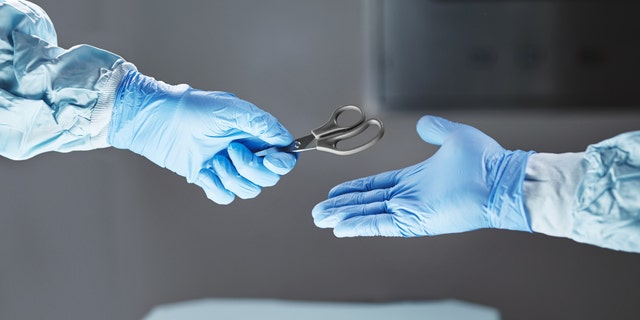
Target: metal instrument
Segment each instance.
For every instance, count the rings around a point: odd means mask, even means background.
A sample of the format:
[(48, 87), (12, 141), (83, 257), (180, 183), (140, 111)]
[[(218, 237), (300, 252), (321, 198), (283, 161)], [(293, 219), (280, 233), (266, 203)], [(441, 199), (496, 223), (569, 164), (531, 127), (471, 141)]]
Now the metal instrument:
[[(379, 120), (374, 118), (366, 119), (363, 110), (356, 106), (350, 105), (337, 108), (332, 114), (329, 120), (321, 126), (311, 131), (311, 134), (294, 140), (291, 145), (284, 147), (274, 147), (263, 150), (256, 153), (257, 156), (263, 156), (275, 152), (300, 152), (312, 150), (322, 151), (340, 155), (349, 155), (354, 154), (369, 148), (382, 138), (384, 131), (383, 123)], [(346, 149), (338, 149), (338, 143), (358, 136), (371, 126), (378, 127), (378, 132), (372, 139), (362, 144)], [(337, 123), (339, 118), (345, 111), (356, 111), (359, 115), (358, 121), (352, 124), (343, 126)]]

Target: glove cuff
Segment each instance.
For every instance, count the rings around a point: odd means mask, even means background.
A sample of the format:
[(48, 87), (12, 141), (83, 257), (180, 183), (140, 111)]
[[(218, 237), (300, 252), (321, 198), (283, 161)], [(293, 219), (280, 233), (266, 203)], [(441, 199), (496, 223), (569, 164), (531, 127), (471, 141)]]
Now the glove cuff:
[(120, 60), (119, 65), (112, 70), (101, 69), (102, 76), (100, 78), (99, 82), (96, 86), (99, 90), (98, 100), (92, 112), (90, 125), (91, 141), (92, 147), (96, 148), (109, 147), (108, 138), (109, 129), (112, 117), (115, 100), (116, 91), (125, 75), (129, 72), (136, 69), (134, 65)]
[(180, 94), (183, 91), (172, 90), (173, 87), (161, 81), (157, 81), (152, 77), (146, 76), (136, 70), (130, 70), (124, 76), (120, 82), (115, 93), (112, 115), (107, 141), (114, 147), (122, 149), (129, 149), (140, 154), (140, 150), (133, 150), (134, 139), (141, 134), (138, 130), (142, 122), (147, 121), (153, 111), (154, 107), (166, 104), (167, 101), (173, 98), (179, 99)]
[(535, 152), (529, 151), (515, 150), (517, 151), (507, 151), (499, 160), (490, 175), (495, 178), (488, 203), (489, 220), (493, 228), (532, 232), (529, 219), (524, 209), (523, 200), (523, 185), (528, 158)]
[(114, 104), (108, 137), (108, 142), (114, 147), (122, 149), (128, 149), (131, 144), (134, 133), (134, 127), (133, 122), (138, 110), (137, 103), (132, 103), (131, 98), (131, 93), (135, 93), (137, 90), (131, 90), (130, 86), (135, 86), (135, 79), (140, 73), (136, 70), (130, 70), (122, 78), (115, 92)]

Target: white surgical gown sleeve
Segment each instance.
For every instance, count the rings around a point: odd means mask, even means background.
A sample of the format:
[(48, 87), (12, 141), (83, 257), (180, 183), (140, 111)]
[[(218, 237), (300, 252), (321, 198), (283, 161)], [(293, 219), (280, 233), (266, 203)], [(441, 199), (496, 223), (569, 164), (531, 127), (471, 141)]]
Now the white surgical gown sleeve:
[(0, 0), (0, 155), (13, 159), (26, 159), (47, 151), (65, 152), (108, 147), (107, 137), (115, 91), (123, 76), (135, 67), (115, 54), (87, 45), (81, 45), (66, 49), (58, 47), (56, 34), (53, 24), (45, 12), (33, 3), (17, 0)]
[(576, 241), (622, 251), (640, 252), (640, 130), (622, 134), (588, 147), (586, 152), (578, 153), (555, 154), (541, 153), (532, 155), (527, 165), (525, 180), (523, 185), (525, 198), (524, 205), (531, 222), (533, 231), (555, 236), (570, 238)]

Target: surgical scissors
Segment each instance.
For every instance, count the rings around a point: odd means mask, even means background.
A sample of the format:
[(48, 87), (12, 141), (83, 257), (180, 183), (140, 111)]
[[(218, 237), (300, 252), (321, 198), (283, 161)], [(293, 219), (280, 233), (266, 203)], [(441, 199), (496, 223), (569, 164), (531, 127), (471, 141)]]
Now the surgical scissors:
[[(300, 152), (312, 150), (322, 151), (339, 155), (349, 155), (354, 154), (369, 148), (382, 138), (384, 131), (383, 123), (379, 120), (374, 118), (366, 119), (365, 115), (363, 110), (356, 106), (351, 105), (347, 105), (338, 108), (333, 112), (329, 120), (321, 126), (311, 131), (311, 134), (305, 136), (294, 140), (291, 145), (284, 147), (273, 147), (257, 152), (256, 156), (263, 156), (275, 152)], [(378, 129), (376, 136), (364, 143), (344, 150), (338, 148), (338, 143), (350, 139), (359, 135), (371, 126), (376, 126)], [(347, 111), (356, 111), (359, 115), (358, 120), (352, 124), (343, 126), (338, 123), (339, 116)]]

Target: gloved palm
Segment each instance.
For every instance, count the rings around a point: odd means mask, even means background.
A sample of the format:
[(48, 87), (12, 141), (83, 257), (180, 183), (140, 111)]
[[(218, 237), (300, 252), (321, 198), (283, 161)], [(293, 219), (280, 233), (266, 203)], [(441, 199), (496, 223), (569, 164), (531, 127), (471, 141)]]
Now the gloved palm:
[(317, 226), (324, 228), (334, 228), (335, 236), (413, 236), (432, 235), (461, 232), (484, 228), (499, 228), (531, 231), (522, 207), (522, 181), (528, 153), (523, 151), (507, 151), (494, 140), (475, 128), (436, 117), (426, 116), (418, 121), (417, 130), (423, 141), (442, 146), (432, 157), (419, 164), (402, 169), (342, 183), (331, 190), (328, 199), (315, 206), (312, 213)]
[(209, 198), (217, 203), (226, 204), (231, 202), (236, 195), (243, 199), (257, 196), (263, 186), (273, 186), (282, 174), (289, 172), (297, 162), (295, 156), (285, 153), (273, 153), (264, 158), (256, 157), (251, 150), (275, 146), (287, 146), (293, 139), (289, 132), (272, 116), (253, 105), (228, 93), (199, 91), (184, 85), (172, 86), (133, 71), (124, 77), (117, 91), (108, 142), (115, 147), (128, 149), (144, 156), (160, 166), (168, 168), (203, 188)]

